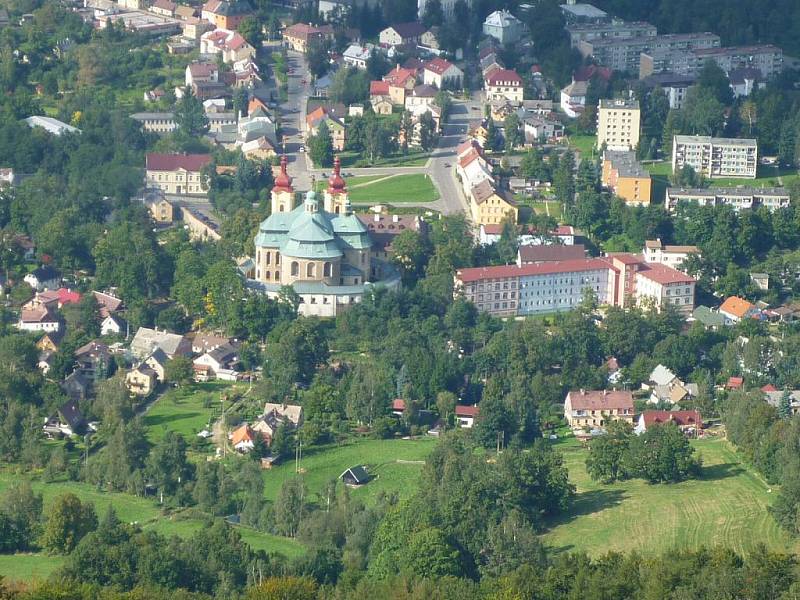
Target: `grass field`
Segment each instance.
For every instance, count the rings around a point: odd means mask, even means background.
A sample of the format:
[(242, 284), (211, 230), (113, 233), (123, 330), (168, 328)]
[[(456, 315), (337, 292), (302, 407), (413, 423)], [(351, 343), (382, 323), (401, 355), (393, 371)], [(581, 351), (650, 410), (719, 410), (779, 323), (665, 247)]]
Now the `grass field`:
[(556, 219), (561, 224), (563, 217), (563, 207), (561, 202), (553, 201), (537, 201), (532, 203), (534, 211), (538, 214), (548, 215)]
[(555, 551), (585, 551), (593, 556), (611, 551), (636, 551), (642, 554), (656, 554), (676, 547), (697, 548), (704, 546), (724, 545), (738, 552), (746, 552), (761, 542), (775, 550), (795, 550), (796, 546), (778, 527), (766, 511), (773, 495), (760, 477), (740, 461), (730, 445), (724, 440), (700, 440), (693, 442), (703, 461), (703, 474), (700, 479), (669, 485), (649, 485), (639, 479), (605, 486), (594, 482), (587, 475), (584, 462), (587, 452), (572, 437), (556, 445), (564, 452), (565, 462), (578, 492), (572, 515), (553, 523), (542, 540)]
[(710, 182), (710, 187), (734, 187), (739, 186), (764, 187), (778, 187), (782, 181), (784, 186), (789, 184), (791, 180), (798, 178), (798, 173), (796, 169), (791, 169), (781, 168), (777, 166), (763, 165), (759, 165), (757, 171), (757, 177), (753, 179), (729, 178), (712, 179)]
[(148, 430), (148, 438), (152, 443), (161, 439), (168, 429), (182, 434), (188, 442), (195, 437), (197, 433), (207, 427), (212, 416), (219, 416), (221, 408), (221, 395), (222, 391), (231, 387), (232, 383), (218, 382), (191, 384), (181, 388), (173, 388), (156, 401), (144, 417), (143, 421)]
[[(329, 446), (316, 448), (304, 454), (301, 462), (302, 476), (310, 493), (310, 501), (319, 500), (318, 495), (328, 482), (338, 477), (347, 468), (361, 464), (366, 466), (373, 479), (365, 486), (352, 490), (352, 495), (368, 501), (381, 492), (397, 492), (402, 496), (413, 493), (423, 465), (415, 463), (410, 464), (396, 461), (424, 461), (436, 442), (435, 438), (423, 438), (416, 440), (362, 440), (339, 446)], [(283, 482), (296, 476), (294, 460), (290, 460), (265, 472), (265, 496), (274, 501)]]
[(65, 558), (61, 556), (52, 556), (42, 553), (32, 553), (28, 554), (0, 555), (0, 576), (5, 578), (9, 582), (14, 581), (27, 582), (46, 579), (50, 574), (63, 565)]
[(367, 164), (365, 160), (357, 153), (351, 152), (341, 152), (339, 155), (342, 167), (356, 167), (360, 168), (381, 167), (389, 166), (396, 167), (420, 167), (425, 165), (431, 156), (427, 153), (421, 152), (411, 152), (407, 155), (400, 154), (378, 159), (372, 164)]
[(569, 147), (580, 153), (581, 157), (591, 157), (596, 145), (596, 136), (590, 135), (570, 135), (568, 141)]
[[(430, 202), (438, 199), (438, 193), (429, 176), (422, 174), (407, 174), (392, 176), (368, 185), (363, 185), (359, 187), (351, 188), (349, 194), (352, 203), (403, 203), (407, 202), (420, 203)], [(350, 181), (351, 186), (357, 183), (353, 177)]]

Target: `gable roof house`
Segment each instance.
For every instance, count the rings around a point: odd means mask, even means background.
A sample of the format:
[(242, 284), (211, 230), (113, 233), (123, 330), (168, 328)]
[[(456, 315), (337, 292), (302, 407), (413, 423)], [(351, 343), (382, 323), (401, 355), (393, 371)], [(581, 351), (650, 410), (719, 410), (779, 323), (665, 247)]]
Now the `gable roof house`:
[(22, 280), (28, 283), (35, 291), (42, 291), (50, 289), (55, 289), (59, 287), (61, 279), (61, 274), (54, 268), (50, 266), (42, 266), (27, 274)]
[(143, 362), (126, 374), (125, 383), (128, 391), (136, 395), (145, 397), (150, 395), (157, 385), (157, 374), (150, 366)]
[(644, 411), (639, 417), (634, 432), (638, 435), (645, 432), (647, 428), (656, 425), (663, 425), (669, 423), (673, 423), (685, 432), (691, 432), (695, 434), (701, 429), (703, 425), (700, 413), (696, 410), (687, 410), (683, 411)]
[(234, 371), (239, 364), (238, 353), (238, 348), (230, 343), (226, 343), (204, 353), (193, 361), (194, 367), (200, 367), (209, 375), (213, 375), (220, 378), (220, 375), (227, 375), (227, 372)]
[(590, 391), (582, 390), (576, 391), (572, 390), (567, 394), (564, 406), (564, 416), (569, 426), (574, 430), (586, 428), (602, 428), (611, 420), (622, 420), (632, 424), (634, 419), (634, 411), (633, 398), (630, 391), (622, 390), (602, 390)]
[(77, 349), (74, 354), (76, 365), (76, 369), (94, 381), (105, 376), (107, 373), (112, 359), (109, 346), (102, 342), (94, 340)]
[(391, 25), (380, 32), (379, 37), (379, 43), (384, 47), (407, 46), (416, 46), (419, 42), (421, 37), (426, 30), (423, 24), (417, 21), (402, 23)]
[(726, 323), (737, 323), (743, 319), (755, 317), (759, 314), (758, 308), (746, 300), (736, 296), (729, 296), (722, 304), (719, 308), (719, 313), (726, 318)]
[(127, 338), (128, 332), (128, 325), (126, 320), (114, 314), (108, 314), (102, 321), (100, 325), (100, 330), (101, 336), (118, 335), (122, 335)]
[(339, 477), (347, 487), (357, 487), (365, 484), (369, 481), (370, 477), (365, 468), (361, 465), (357, 465), (344, 471)]
[(576, 118), (582, 114), (585, 109), (586, 102), (586, 98), (588, 91), (588, 84), (584, 81), (574, 81), (562, 89), (560, 95), (560, 104), (561, 108), (566, 115), (572, 118)]
[(478, 406), (460, 405), (456, 405), (454, 412), (455, 419), (458, 426), (465, 428), (472, 428), (477, 417), (480, 411)]
[(20, 313), (20, 318), (16, 325), (21, 331), (30, 331), (37, 332), (41, 331), (48, 332), (58, 332), (61, 328), (61, 321), (58, 315), (53, 312), (49, 307), (40, 305), (32, 308), (23, 308)]
[(145, 186), (150, 189), (157, 189), (166, 194), (179, 195), (207, 195), (207, 189), (201, 174), (202, 169), (211, 162), (211, 156), (207, 154), (181, 154), (147, 153), (146, 158), (146, 171)]
[(495, 187), (490, 180), (484, 180), (471, 188), (469, 197), (471, 214), (474, 224), (498, 224), (507, 218), (516, 223), (518, 219), (518, 206), (509, 193), (504, 190)]
[(417, 76), (414, 70), (401, 67), (398, 65), (381, 79), (388, 84), (388, 89), (389, 97), (394, 105), (404, 106), (406, 96), (413, 91), (417, 83)]
[(256, 434), (248, 424), (244, 423), (232, 432), (229, 436), (231, 443), (235, 450), (241, 453), (249, 453), (254, 447)]
[(437, 57), (424, 64), (423, 71), (423, 80), (426, 85), (433, 85), (440, 89), (456, 89), (461, 87), (464, 75), (462, 70), (452, 63), (445, 59)]
[(67, 377), (60, 385), (65, 394), (75, 403), (86, 399), (89, 394), (91, 387), (91, 383), (87, 377), (77, 369)]
[(64, 332), (61, 330), (56, 331), (48, 331), (36, 342), (36, 347), (43, 352), (49, 352), (54, 353), (58, 351), (64, 336)]
[(524, 87), (522, 78), (515, 71), (507, 69), (493, 69), (485, 76), (484, 83), (484, 89), (487, 100), (498, 100), (504, 98), (514, 103), (521, 104), (524, 98)]
[(185, 85), (190, 87), (193, 83), (202, 82), (219, 82), (219, 68), (217, 64), (212, 62), (194, 62), (187, 65), (185, 72)]
[(169, 359), (179, 356), (187, 356), (191, 354), (191, 344), (184, 336), (148, 328), (140, 327), (137, 331), (130, 345), (130, 351), (134, 357), (142, 360), (151, 354), (156, 348), (160, 348)]
[(363, 44), (352, 44), (344, 51), (342, 56), (344, 63), (358, 69), (364, 70), (367, 66), (367, 62), (371, 56), (375, 46), (369, 43)]
[(275, 433), (282, 424), (290, 429), (295, 429), (301, 425), (303, 421), (302, 406), (281, 404), (266, 403), (264, 413), (252, 424), (252, 429), (263, 437), (267, 444), (271, 445)]
[(324, 106), (320, 106), (306, 116), (306, 123), (309, 136), (316, 135), (320, 124), (325, 121), (331, 135), (334, 151), (343, 151), (346, 139), (346, 129), (344, 123), (339, 117), (335, 116)]
[(52, 415), (46, 417), (43, 427), (43, 431), (49, 436), (56, 435), (70, 436), (83, 431), (86, 421), (79, 408), (77, 402), (70, 400), (59, 407), (57, 411)]
[(123, 309), (123, 304), (122, 300), (111, 294), (104, 292), (92, 291), (99, 309), (100, 315), (104, 317)]
[(321, 28), (305, 23), (297, 23), (285, 28), (282, 33), (282, 37), (284, 45), (297, 52), (306, 53), (310, 44), (325, 39), (326, 35), (325, 31)]

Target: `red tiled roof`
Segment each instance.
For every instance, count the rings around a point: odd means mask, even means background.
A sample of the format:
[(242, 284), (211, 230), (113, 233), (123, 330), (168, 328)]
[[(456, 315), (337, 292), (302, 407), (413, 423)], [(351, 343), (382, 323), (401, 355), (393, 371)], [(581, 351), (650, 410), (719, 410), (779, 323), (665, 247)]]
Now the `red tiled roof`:
[(742, 377), (738, 377), (730, 376), (726, 384), (726, 388), (731, 389), (737, 389), (742, 387), (744, 382)]
[(487, 73), (486, 82), (490, 85), (496, 85), (507, 82), (510, 82), (515, 85), (522, 85), (522, 78), (515, 71), (507, 69), (497, 69), (488, 74)]
[(192, 77), (210, 77), (214, 73), (218, 72), (219, 69), (217, 65), (213, 63), (193, 63), (189, 65), (189, 69)]
[(457, 156), (461, 157), (461, 156), (465, 154), (472, 149), (474, 149), (481, 153), (482, 147), (478, 141), (474, 139), (470, 139), (460, 144), (457, 148)]
[(642, 257), (631, 253), (619, 252), (621, 253), (608, 253), (608, 258), (614, 259), (626, 265), (632, 265), (642, 263), (644, 262)]
[(392, 410), (395, 411), (404, 411), (406, 407), (405, 401), (403, 399), (397, 398), (399, 399), (394, 399), (392, 403)]
[(609, 81), (613, 73), (612, 69), (605, 67), (600, 67), (596, 65), (590, 65), (579, 68), (575, 73), (573, 77), (573, 81), (587, 81), (591, 80), (593, 76), (597, 75), (601, 79), (605, 81)]
[(58, 297), (58, 301), (60, 305), (80, 303), (82, 296), (79, 292), (65, 288), (59, 288), (57, 291)]
[(633, 410), (634, 407), (632, 393), (626, 390), (597, 390), (593, 391), (579, 390), (573, 390), (568, 393), (568, 397), (571, 403), (572, 410), (601, 409), (610, 409), (614, 408), (621, 409), (627, 408)]
[(231, 442), (234, 446), (242, 442), (250, 441), (254, 441), (254, 434), (252, 430), (248, 424), (244, 424), (232, 433)]
[(456, 405), (454, 413), (456, 416), (469, 417), (476, 417), (479, 413), (479, 406)]
[(20, 318), (23, 323), (32, 323), (51, 322), (56, 321), (56, 319), (47, 308), (43, 307), (36, 308), (22, 309)]
[(446, 60), (442, 58), (436, 58), (431, 60), (424, 65), (425, 70), (433, 72), (439, 75), (441, 75), (454, 65)]
[(682, 272), (661, 263), (644, 263), (637, 274), (650, 280), (663, 285), (670, 284), (685, 284), (694, 283), (696, 280), (692, 277)]
[(761, 390), (763, 392), (775, 392), (779, 390), (772, 384), (767, 384), (763, 386), (762, 385)]
[(528, 245), (519, 247), (519, 253), (522, 263), (534, 263), (578, 259), (585, 258), (586, 252), (583, 245), (562, 245)]
[(513, 265), (467, 268), (458, 270), (456, 276), (463, 282), (470, 282), (488, 279), (540, 275), (559, 273), (567, 273), (606, 269), (614, 269), (605, 260), (597, 258), (588, 258), (535, 264), (519, 266)]
[(383, 81), (388, 83), (392, 86), (404, 86), (405, 82), (410, 78), (414, 78), (416, 75), (415, 71), (403, 68), (398, 66), (384, 76)]
[(475, 160), (482, 157), (479, 152), (473, 148), (473, 149), (459, 159), (459, 164), (463, 169)]
[(673, 422), (679, 426), (686, 426), (691, 425), (702, 426), (702, 420), (699, 411), (694, 410), (672, 411), (662, 411), (653, 410), (649, 411), (644, 411), (642, 415), (646, 427), (656, 424), (663, 424)]
[(207, 154), (176, 154), (148, 153), (146, 156), (146, 169), (158, 171), (174, 171), (180, 169), (192, 172), (198, 172), (205, 166), (211, 162), (211, 155)]
[(370, 96), (381, 96), (389, 94), (389, 83), (385, 81), (370, 81)]
[(726, 299), (719, 308), (719, 311), (728, 313), (740, 318), (743, 318), (748, 312), (754, 308), (754, 305), (747, 301), (737, 296), (731, 296)]

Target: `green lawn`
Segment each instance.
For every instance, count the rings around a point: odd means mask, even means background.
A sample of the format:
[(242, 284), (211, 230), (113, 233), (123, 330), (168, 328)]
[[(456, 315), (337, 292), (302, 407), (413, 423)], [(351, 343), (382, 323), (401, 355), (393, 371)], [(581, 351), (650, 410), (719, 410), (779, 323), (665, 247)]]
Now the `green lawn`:
[(557, 220), (557, 222), (561, 223), (563, 218), (563, 207), (561, 202), (553, 201), (536, 201), (532, 203), (533, 210), (538, 214), (548, 215)]
[(420, 203), (430, 202), (438, 199), (438, 191), (427, 174), (407, 174), (405, 175), (396, 175), (375, 183), (351, 189), (349, 193), (351, 202), (375, 204), (384, 203), (403, 203), (407, 202)]
[(710, 180), (710, 187), (733, 187), (740, 186), (763, 187), (776, 187), (780, 185), (779, 176), (782, 180), (784, 185), (788, 185), (791, 180), (798, 178), (797, 169), (792, 169), (780, 168), (777, 166), (759, 165), (756, 179), (728, 178), (720, 178)]
[(171, 389), (155, 402), (143, 419), (144, 423), (148, 430), (148, 438), (151, 442), (155, 442), (162, 438), (168, 429), (182, 434), (188, 442), (195, 438), (196, 434), (208, 426), (211, 419), (219, 416), (221, 409), (221, 395), (223, 390), (230, 388), (234, 384), (225, 382), (194, 383), (184, 387)]
[(0, 577), (4, 577), (8, 581), (30, 582), (36, 580), (44, 580), (64, 563), (65, 558), (61, 556), (52, 556), (42, 553), (31, 553), (29, 554), (0, 555)]
[(702, 546), (722, 545), (739, 552), (746, 552), (761, 542), (776, 550), (795, 550), (796, 546), (779, 528), (767, 511), (774, 494), (759, 476), (741, 462), (731, 446), (725, 440), (700, 440), (693, 442), (703, 461), (703, 474), (700, 479), (669, 485), (649, 485), (639, 479), (605, 486), (591, 481), (586, 472), (584, 462), (588, 451), (571, 438), (556, 445), (563, 452), (571, 480), (576, 484), (578, 493), (571, 516), (559, 520), (545, 533), (543, 541), (556, 551), (585, 551), (592, 555), (613, 551), (655, 554), (677, 547), (696, 549)]
[(591, 157), (596, 145), (596, 136), (592, 135), (571, 135), (568, 139), (569, 146), (574, 150), (580, 153), (582, 157)]
[[(345, 178), (348, 189), (358, 185), (362, 185), (380, 179), (387, 177), (387, 175), (371, 175), (367, 176), (363, 176), (349, 177)], [(315, 183), (315, 191), (320, 192), (324, 191), (328, 187), (328, 183), (327, 179), (321, 179)]]
[[(373, 479), (366, 485), (351, 492), (353, 496), (371, 500), (380, 492), (397, 492), (402, 496), (410, 495), (415, 489), (423, 465), (403, 463), (398, 461), (424, 461), (436, 442), (435, 438), (423, 438), (416, 440), (383, 440), (367, 439), (351, 442), (341, 446), (327, 446), (313, 449), (304, 454), (300, 464), (301, 474), (310, 493), (310, 501), (320, 500), (318, 495), (329, 481), (337, 478), (347, 468), (361, 464), (366, 466)], [(283, 482), (296, 476), (294, 459), (288, 461), (265, 472), (265, 496), (274, 501)]]
[(361, 168), (394, 166), (395, 167), (418, 167), (425, 166), (430, 157), (429, 153), (421, 152), (410, 152), (406, 155), (401, 154), (377, 159), (374, 164), (367, 164), (365, 160), (360, 154), (351, 151), (338, 153), (341, 160), (342, 167), (356, 167)]

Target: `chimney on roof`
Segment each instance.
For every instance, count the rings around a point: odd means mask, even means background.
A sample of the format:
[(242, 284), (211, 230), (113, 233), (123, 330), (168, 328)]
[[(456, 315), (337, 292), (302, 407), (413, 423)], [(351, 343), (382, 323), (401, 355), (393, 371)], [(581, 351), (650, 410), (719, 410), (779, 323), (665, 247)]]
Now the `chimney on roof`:
[(375, 223), (380, 222), (381, 218), (381, 216), (379, 213), (375, 213), (373, 219)]
[(606, 389), (604, 389), (603, 392), (604, 397), (606, 397), (608, 394), (608, 390)]
[(580, 390), (580, 394), (583, 395), (585, 395), (585, 391), (582, 387)]
[(392, 215), (392, 222), (394, 223), (398, 223), (399, 221), (399, 215), (395, 214), (396, 215)]

